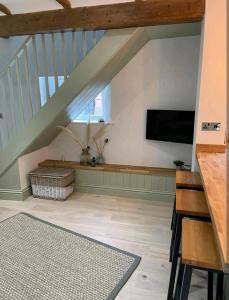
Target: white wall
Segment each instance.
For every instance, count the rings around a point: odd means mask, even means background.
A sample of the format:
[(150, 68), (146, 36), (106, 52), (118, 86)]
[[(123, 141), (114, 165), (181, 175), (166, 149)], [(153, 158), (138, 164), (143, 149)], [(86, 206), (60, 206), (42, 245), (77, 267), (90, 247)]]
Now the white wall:
[[(208, 144), (223, 145), (225, 141), (225, 134), (228, 125), (227, 122), (227, 47), (226, 43), (227, 39), (227, 1), (223, 0), (217, 3), (213, 0), (208, 0), (206, 3), (205, 17), (202, 26), (199, 69), (196, 108), (197, 112), (195, 126), (195, 138), (194, 145), (199, 144)], [(221, 122), (221, 131), (202, 131), (201, 128), (202, 122)], [(194, 146), (192, 158), (192, 170), (198, 170), (198, 165), (197, 165), (195, 148)]]
[[(196, 144), (217, 144), (221, 145), (224, 144), (226, 125), (226, 110), (227, 98), (226, 91), (227, 93), (226, 85), (227, 60), (226, 29), (227, 31), (226, 16), (227, 11), (226, 4), (226, 0), (222, 0), (216, 3), (214, 0), (208, 0), (206, 3), (206, 9), (204, 21), (202, 25), (201, 61), (200, 62), (198, 95), (197, 104), (198, 116), (196, 124), (197, 129), (196, 134)], [(217, 122), (221, 122), (221, 131), (215, 131), (211, 132), (207, 131), (201, 131), (201, 126), (202, 122)]]
[[(145, 125), (146, 121), (145, 116), (146, 110), (150, 108), (161, 109), (195, 110), (196, 88), (200, 38), (196, 36), (194, 37), (185, 37), (157, 40), (153, 40), (148, 43), (111, 82), (111, 119), (114, 124), (107, 131), (106, 137), (110, 137), (110, 142), (105, 150), (106, 163), (113, 163), (165, 167), (173, 167), (173, 160), (179, 159), (191, 164), (192, 146), (188, 145), (162, 142), (150, 141), (145, 141)], [(66, 160), (79, 160), (80, 150), (68, 137), (61, 133), (49, 146), (50, 151), (54, 153), (60, 159), (63, 155)], [(74, 123), (69, 125), (70, 128), (81, 136), (85, 134), (84, 125)]]
[(49, 147), (43, 147), (45, 148), (42, 148), (29, 154), (22, 156), (18, 159), (18, 164), (20, 180), (21, 184), (21, 188), (22, 190), (26, 188), (30, 185), (28, 173), (38, 167), (38, 164), (44, 160), (52, 158), (56, 158), (51, 155), (48, 148)]

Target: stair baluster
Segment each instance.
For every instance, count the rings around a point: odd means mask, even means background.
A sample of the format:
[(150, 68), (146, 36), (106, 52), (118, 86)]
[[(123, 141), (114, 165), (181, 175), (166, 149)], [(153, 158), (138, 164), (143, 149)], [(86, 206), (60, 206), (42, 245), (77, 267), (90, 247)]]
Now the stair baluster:
[[(27, 124), (49, 101), (59, 88), (89, 52), (98, 42), (104, 34), (104, 31), (100, 31), (88, 32), (84, 31), (80, 32), (72, 31), (72, 33), (67, 32), (47, 34), (42, 34), (28, 37), (17, 52), (8, 66), (0, 74), (0, 108), (4, 118), (1, 120), (0, 135), (0, 149), (4, 149), (13, 139)], [(60, 44), (59, 42), (56, 38), (60, 38)]]

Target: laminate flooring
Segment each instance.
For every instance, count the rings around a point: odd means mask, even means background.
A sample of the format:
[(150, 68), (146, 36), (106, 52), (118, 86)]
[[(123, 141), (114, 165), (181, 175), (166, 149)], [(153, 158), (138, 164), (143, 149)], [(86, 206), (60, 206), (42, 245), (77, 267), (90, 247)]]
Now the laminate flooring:
[[(0, 200), (0, 221), (20, 212), (27, 212), (35, 216), (90, 237), (119, 248), (133, 253), (142, 257), (140, 265), (120, 292), (116, 299), (119, 300), (166, 300), (171, 265), (168, 261), (170, 240), (171, 236), (170, 225), (172, 210), (172, 203), (166, 202), (99, 195), (74, 193), (66, 202), (60, 202), (49, 200), (37, 199), (30, 197), (23, 202), (15, 201)], [(206, 274), (199, 271), (195, 271), (193, 277), (189, 300), (200, 300), (207, 299), (206, 284)]]

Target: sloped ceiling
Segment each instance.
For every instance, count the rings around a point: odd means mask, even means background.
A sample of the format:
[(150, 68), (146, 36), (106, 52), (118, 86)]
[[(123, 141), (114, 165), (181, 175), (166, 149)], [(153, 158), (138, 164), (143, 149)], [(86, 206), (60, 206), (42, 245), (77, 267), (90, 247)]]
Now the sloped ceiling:
[[(60, 9), (63, 7), (54, 0), (22, 0), (2, 0), (0, 3), (1, 3), (8, 7), (12, 13), (13, 14), (17, 14), (31, 12), (50, 10)], [(111, 4), (115, 3), (134, 2), (134, 0), (71, 0), (72, 7), (92, 6), (95, 5)], [(0, 15), (2, 15), (1, 12)]]

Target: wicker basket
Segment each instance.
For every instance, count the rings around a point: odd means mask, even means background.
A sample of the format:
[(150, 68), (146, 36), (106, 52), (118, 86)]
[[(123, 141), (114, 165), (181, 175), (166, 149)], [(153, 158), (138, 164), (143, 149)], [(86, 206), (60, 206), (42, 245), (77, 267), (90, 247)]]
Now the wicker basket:
[(74, 170), (69, 169), (53, 168), (38, 168), (33, 171), (29, 173), (31, 184), (39, 185), (52, 186), (63, 187), (67, 186), (73, 182), (75, 177)]
[(33, 197), (38, 198), (46, 199), (63, 201), (67, 199), (73, 192), (73, 186), (72, 184), (66, 187), (61, 187), (53, 186), (55, 187), (50, 186), (38, 185), (32, 185), (32, 189)]
[(74, 170), (69, 169), (53, 168), (39, 168), (29, 173), (32, 189), (33, 196), (35, 197), (47, 199), (62, 200), (66, 200), (69, 195), (73, 192), (73, 187), (72, 183), (73, 183), (75, 178), (75, 174)]

